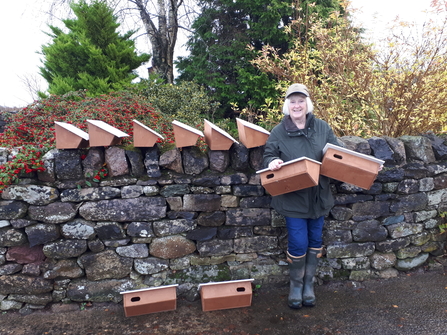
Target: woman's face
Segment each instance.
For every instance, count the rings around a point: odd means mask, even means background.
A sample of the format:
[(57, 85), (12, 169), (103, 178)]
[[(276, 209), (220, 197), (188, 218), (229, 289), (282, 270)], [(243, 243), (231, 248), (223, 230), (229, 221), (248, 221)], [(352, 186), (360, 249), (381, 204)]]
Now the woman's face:
[(292, 94), (289, 98), (289, 114), (293, 121), (304, 121), (306, 118), (307, 110), (307, 106), (306, 97), (302, 94)]

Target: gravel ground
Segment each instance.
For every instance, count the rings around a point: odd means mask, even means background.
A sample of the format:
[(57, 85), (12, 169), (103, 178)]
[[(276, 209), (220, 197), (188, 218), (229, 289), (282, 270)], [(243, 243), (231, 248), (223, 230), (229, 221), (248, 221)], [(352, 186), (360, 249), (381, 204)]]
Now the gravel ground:
[(106, 303), (94, 303), (90, 306), (53, 304), (42, 310), (38, 310), (28, 315), (22, 315), (17, 311), (3, 312), (0, 316), (0, 335), (59, 335), (118, 334), (122, 335), (141, 334), (184, 334), (205, 335), (236, 334), (247, 335), (264, 334), (273, 335), (277, 334), (348, 335), (367, 335), (376, 334), (385, 335), (408, 334), (429, 335), (447, 335), (447, 277), (445, 273), (446, 267), (442, 265), (435, 271), (424, 271), (423, 269), (394, 278), (383, 280), (370, 280), (363, 282), (331, 282), (316, 287), (317, 307), (292, 310), (287, 307), (288, 287), (262, 287), (254, 292), (251, 307), (203, 312), (200, 301), (191, 302), (178, 298), (176, 311), (150, 314), (125, 318), (122, 304)]

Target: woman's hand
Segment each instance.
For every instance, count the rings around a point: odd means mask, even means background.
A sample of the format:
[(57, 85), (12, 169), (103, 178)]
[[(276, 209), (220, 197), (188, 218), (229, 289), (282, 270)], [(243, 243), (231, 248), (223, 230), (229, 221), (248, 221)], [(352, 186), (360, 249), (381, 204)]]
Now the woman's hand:
[(269, 163), (268, 168), (273, 171), (278, 170), (281, 168), (281, 164), (283, 164), (283, 161), (280, 159), (275, 159)]

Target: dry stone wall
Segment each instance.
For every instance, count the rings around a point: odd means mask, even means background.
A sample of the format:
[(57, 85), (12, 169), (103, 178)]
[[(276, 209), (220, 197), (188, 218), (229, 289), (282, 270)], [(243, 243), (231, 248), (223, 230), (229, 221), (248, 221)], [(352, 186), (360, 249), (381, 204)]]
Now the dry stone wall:
[[(248, 150), (244, 145), (234, 144), (231, 150), (202, 152), (194, 146), (160, 153), (158, 148), (128, 150), (119, 147), (93, 148), (86, 150), (53, 150), (45, 155), (46, 171), (22, 176), (21, 182), (6, 189), (0, 198), (0, 292), (1, 310), (41, 308), (51, 302), (78, 302), (121, 301), (121, 291), (179, 283), (179, 293), (190, 299), (198, 298), (197, 284), (204, 282), (254, 278), (256, 284), (284, 284), (288, 282), (288, 269), (284, 254), (287, 246), (287, 233), (283, 218), (270, 208), (270, 196), (265, 192), (255, 171), (262, 168), (263, 147)], [(340, 138), (347, 148), (385, 160), (385, 167), (370, 190), (366, 191), (354, 186), (336, 181), (331, 184), (336, 204), (325, 221), (324, 235), (325, 256), (321, 259), (317, 274), (321, 280), (347, 280), (360, 281), (370, 278), (387, 278), (429, 263), (431, 259), (444, 254), (446, 237), (438, 228), (447, 209), (447, 149), (442, 139), (432, 135), (395, 138), (384, 137), (365, 140), (357, 137)], [(90, 177), (105, 165), (110, 173), (108, 177), (95, 184)]]

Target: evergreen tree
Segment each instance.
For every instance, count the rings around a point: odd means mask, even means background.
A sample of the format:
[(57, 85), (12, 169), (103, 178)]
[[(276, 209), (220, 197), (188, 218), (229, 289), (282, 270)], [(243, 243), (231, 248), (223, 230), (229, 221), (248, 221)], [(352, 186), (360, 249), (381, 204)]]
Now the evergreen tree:
[(69, 33), (57, 27), (49, 25), (53, 34), (49, 34), (53, 39), (52, 43), (42, 46), (42, 53), (45, 58), (43, 62), (44, 66), (40, 68), (40, 73), (47, 81), (49, 85), (48, 93), (59, 95), (72, 91), (83, 89), (88, 90), (88, 95), (93, 96), (122, 89), (130, 84), (137, 76), (134, 71), (143, 63), (148, 61), (150, 56), (146, 54), (136, 55), (134, 41), (130, 39), (134, 32), (130, 31), (121, 36), (117, 31), (119, 24), (111, 9), (105, 1), (95, 0), (90, 5), (83, 1), (70, 5), (77, 18), (62, 20)]
[(268, 44), (280, 50), (280, 53), (287, 52), (289, 45), (288, 38), (284, 31), (286, 26), (294, 19), (308, 15), (312, 12), (317, 12), (321, 15), (328, 15), (329, 9), (338, 8), (338, 0), (315, 0), (316, 5), (307, 5), (312, 1), (280, 0), (273, 1), (269, 0), (201, 0), (202, 11), (192, 26), (194, 32), (187, 44), (190, 55), (179, 59), (177, 65), (180, 75), (179, 80), (193, 80), (206, 87), (214, 94), (214, 99), (220, 101), (224, 116), (230, 116), (232, 112), (231, 104), (235, 103), (240, 107), (259, 108), (268, 97), (275, 97), (276, 93), (274, 80), (258, 70), (250, 63), (258, 54), (264, 45)]

